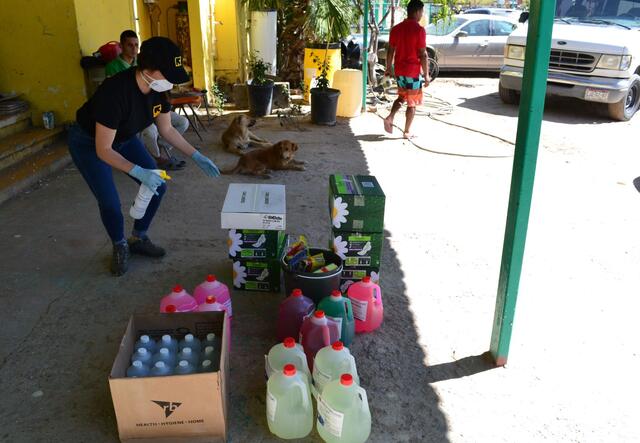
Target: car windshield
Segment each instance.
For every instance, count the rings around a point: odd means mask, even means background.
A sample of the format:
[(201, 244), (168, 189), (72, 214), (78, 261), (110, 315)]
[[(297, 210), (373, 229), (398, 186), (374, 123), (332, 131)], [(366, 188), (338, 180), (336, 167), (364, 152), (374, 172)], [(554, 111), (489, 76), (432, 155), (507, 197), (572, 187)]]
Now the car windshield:
[(428, 25), (427, 30), (427, 34), (431, 35), (440, 36), (448, 35), (468, 21), (468, 19), (456, 16), (446, 19), (441, 19), (434, 23)]
[(576, 22), (606, 25), (615, 25), (629, 28), (634, 27), (640, 27), (640, 0), (558, 0), (556, 4), (556, 18), (567, 23), (576, 23)]

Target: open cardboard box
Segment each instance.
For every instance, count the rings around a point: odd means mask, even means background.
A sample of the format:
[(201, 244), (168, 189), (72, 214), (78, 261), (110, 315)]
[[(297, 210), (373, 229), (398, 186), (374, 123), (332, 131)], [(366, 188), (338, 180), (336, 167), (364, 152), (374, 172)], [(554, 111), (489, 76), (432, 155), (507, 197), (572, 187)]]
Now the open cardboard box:
[[(131, 317), (110, 374), (109, 382), (121, 442), (217, 442), (226, 440), (227, 392), (229, 327), (225, 312), (204, 312), (143, 315), (135, 315)], [(157, 340), (165, 333), (180, 338), (190, 332), (200, 339), (212, 332), (216, 333), (221, 347), (219, 369), (215, 372), (159, 377), (125, 378), (135, 343), (140, 335), (146, 334)]]

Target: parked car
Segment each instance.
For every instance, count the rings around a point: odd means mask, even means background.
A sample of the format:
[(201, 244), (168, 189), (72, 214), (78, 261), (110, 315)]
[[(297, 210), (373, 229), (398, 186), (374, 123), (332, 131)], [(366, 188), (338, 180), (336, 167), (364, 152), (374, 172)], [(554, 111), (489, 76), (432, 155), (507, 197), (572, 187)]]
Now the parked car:
[[(559, 0), (553, 27), (547, 86), (547, 94), (574, 98), (606, 104), (609, 116), (615, 120), (625, 121), (631, 119), (640, 106), (640, 0), (590, 0), (584, 4), (567, 0)], [(509, 36), (506, 54), (500, 76), (499, 93), (503, 103), (517, 104), (522, 84), (527, 28), (523, 27)]]
[(463, 14), (479, 14), (496, 15), (505, 16), (517, 20), (519, 19), (523, 11), (518, 9), (498, 8), (472, 8), (464, 11)]
[(427, 27), (427, 48), (430, 55), (438, 63), (440, 71), (446, 70), (465, 71), (500, 71), (503, 64), (504, 52), (508, 37), (519, 25), (517, 19), (510, 18), (505, 16), (485, 14), (461, 14), (446, 20), (442, 20)]

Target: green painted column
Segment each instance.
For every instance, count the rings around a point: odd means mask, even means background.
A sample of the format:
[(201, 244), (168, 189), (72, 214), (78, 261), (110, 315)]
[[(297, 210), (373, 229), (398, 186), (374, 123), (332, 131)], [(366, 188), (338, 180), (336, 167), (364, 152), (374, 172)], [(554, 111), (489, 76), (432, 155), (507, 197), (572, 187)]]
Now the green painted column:
[(519, 112), (517, 133), (510, 194), (496, 304), (490, 350), (497, 366), (504, 366), (507, 361), (523, 260), (534, 181), (541, 125), (543, 116), (553, 22), (555, 10), (555, 0), (533, 0), (530, 5), (524, 72)]
[(369, 23), (370, 0), (364, 0), (364, 14), (363, 45), (361, 54), (363, 58), (362, 69), (363, 86), (362, 103), (362, 111), (366, 113), (366, 98), (367, 94), (368, 72), (368, 49), (369, 31), (368, 27)]

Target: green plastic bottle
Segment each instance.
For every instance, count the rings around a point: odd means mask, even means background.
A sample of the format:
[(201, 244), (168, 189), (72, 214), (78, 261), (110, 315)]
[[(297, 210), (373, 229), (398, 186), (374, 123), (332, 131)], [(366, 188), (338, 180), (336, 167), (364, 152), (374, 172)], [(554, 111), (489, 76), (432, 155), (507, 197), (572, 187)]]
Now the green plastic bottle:
[(343, 374), (340, 379), (329, 382), (325, 387), (318, 399), (318, 406), (317, 429), (320, 436), (326, 443), (363, 443), (368, 439), (371, 429), (371, 418), (366, 391), (355, 383), (351, 374)]
[(343, 297), (340, 291), (334, 290), (331, 295), (321, 300), (317, 308), (324, 311), (326, 316), (331, 317), (335, 320), (341, 322), (341, 335), (340, 340), (348, 347), (352, 342), (355, 335), (355, 321), (351, 301), (348, 297)]
[(292, 364), (286, 364), (282, 371), (274, 374), (268, 379), (266, 399), (267, 407), (267, 419), (269, 430), (278, 437), (285, 439), (297, 439), (306, 437), (311, 431), (313, 427), (313, 407), (311, 399), (310, 388), (307, 376), (296, 371), (296, 367)]

